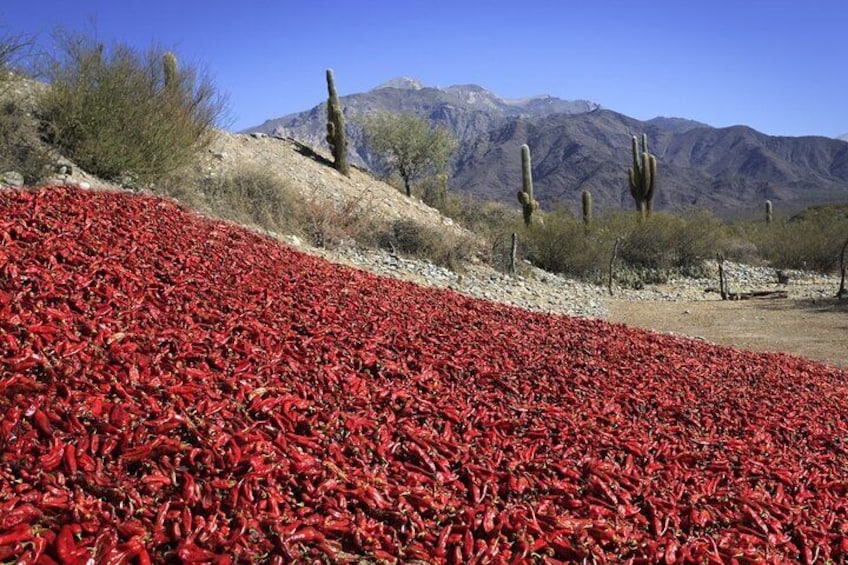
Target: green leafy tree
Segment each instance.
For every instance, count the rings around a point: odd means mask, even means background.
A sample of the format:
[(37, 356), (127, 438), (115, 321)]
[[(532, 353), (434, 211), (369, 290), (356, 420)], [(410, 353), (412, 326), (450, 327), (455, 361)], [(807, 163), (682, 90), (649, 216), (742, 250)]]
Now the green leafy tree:
[(42, 99), (40, 116), (45, 137), (83, 168), (106, 179), (131, 179), (140, 183), (154, 182), (169, 173), (191, 162), (199, 150), (208, 146), (226, 113), (226, 99), (218, 93), (209, 78), (190, 65), (178, 67), (175, 55), (153, 48), (143, 54), (124, 44), (105, 47), (89, 36), (61, 36), (59, 55), (49, 66), (47, 73), (51, 87)]
[(412, 183), (426, 177), (444, 174), (448, 171), (451, 157), (457, 146), (457, 142), (445, 128), (432, 126), (424, 119), (408, 114), (381, 113), (364, 121), (363, 126), (366, 144), (370, 150), (390, 168), (398, 173), (403, 181), (407, 196), (411, 196)]

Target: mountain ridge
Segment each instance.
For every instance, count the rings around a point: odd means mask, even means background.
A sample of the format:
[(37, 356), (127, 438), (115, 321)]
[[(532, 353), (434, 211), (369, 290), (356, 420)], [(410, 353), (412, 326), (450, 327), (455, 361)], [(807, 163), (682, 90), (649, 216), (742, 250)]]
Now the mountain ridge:
[[(766, 198), (776, 206), (794, 210), (808, 206), (848, 200), (848, 146), (842, 141), (819, 136), (790, 137), (770, 136), (743, 125), (719, 128), (688, 118), (659, 116), (643, 122), (587, 100), (566, 100), (547, 95), (505, 99), (476, 84), (455, 85), (443, 88), (424, 85), (416, 79), (401, 76), (368, 91), (341, 97), (346, 116), (351, 161), (383, 174), (379, 163), (367, 150), (359, 123), (362, 117), (381, 111), (413, 114), (445, 127), (460, 141), (450, 185), (457, 192), (511, 203), (520, 184), (520, 144), (530, 145), (537, 198), (544, 205), (577, 205), (583, 188), (590, 189), (599, 208), (632, 207), (626, 180), (626, 168), (631, 161), (629, 137), (647, 133), (651, 152), (657, 155), (659, 165), (657, 209), (676, 209), (697, 205), (723, 214), (758, 208)], [(247, 131), (293, 138), (316, 147), (324, 147), (325, 109), (324, 102), (310, 110), (270, 120)]]

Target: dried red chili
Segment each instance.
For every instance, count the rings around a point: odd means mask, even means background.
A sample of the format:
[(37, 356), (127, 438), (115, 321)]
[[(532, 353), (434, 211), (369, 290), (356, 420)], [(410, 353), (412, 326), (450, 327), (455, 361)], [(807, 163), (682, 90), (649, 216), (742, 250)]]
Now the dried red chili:
[(848, 559), (848, 381), (845, 373), (784, 355), (751, 354), (585, 320), (535, 314), (330, 265), (228, 224), (204, 220), (163, 199), (53, 187), (0, 194), (0, 556), (46, 563), (93, 559), (97, 562), (281, 562), (367, 558), (395, 561), (522, 563), (544, 558), (549, 562), (720, 563), (736, 559), (783, 562)]

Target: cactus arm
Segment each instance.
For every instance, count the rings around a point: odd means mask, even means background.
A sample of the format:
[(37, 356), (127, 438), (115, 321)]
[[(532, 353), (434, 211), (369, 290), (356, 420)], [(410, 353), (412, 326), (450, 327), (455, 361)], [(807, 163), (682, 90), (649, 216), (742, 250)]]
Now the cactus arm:
[(629, 185), (632, 197), (636, 200), (638, 197), (638, 190), (639, 186), (634, 169), (631, 167), (627, 169)]
[(641, 173), (641, 164), (639, 160), (640, 151), (639, 150), (638, 139), (636, 136), (632, 136), (632, 150), (633, 170), (635, 171), (637, 178)]
[(521, 146), (522, 168), (522, 179), (523, 191), (527, 193), (532, 202), (533, 197), (533, 189), (532, 174), (531, 159), (529, 147), (526, 144)]
[(647, 179), (645, 182), (644, 199), (648, 202), (649, 210), (651, 209), (654, 195), (657, 169), (657, 161), (655, 156), (645, 152), (643, 154), (643, 158), (649, 166), (645, 168), (648, 170)]
[(590, 190), (584, 189), (582, 193), (582, 209), (583, 221), (586, 226), (590, 225), (592, 221), (592, 196)]

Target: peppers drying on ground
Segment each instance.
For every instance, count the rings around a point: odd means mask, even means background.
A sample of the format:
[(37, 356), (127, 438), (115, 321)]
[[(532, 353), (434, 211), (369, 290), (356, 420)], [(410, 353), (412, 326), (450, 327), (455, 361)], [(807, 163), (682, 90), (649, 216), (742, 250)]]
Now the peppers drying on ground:
[(335, 266), (233, 225), (201, 218), (169, 201), (145, 196), (54, 187), (0, 192), (0, 560), (27, 563), (137, 563), (358, 562), (495, 563), (554, 562), (641, 563), (843, 562), (848, 554), (848, 380), (845, 372), (784, 355), (754, 354), (588, 320), (540, 315)]

